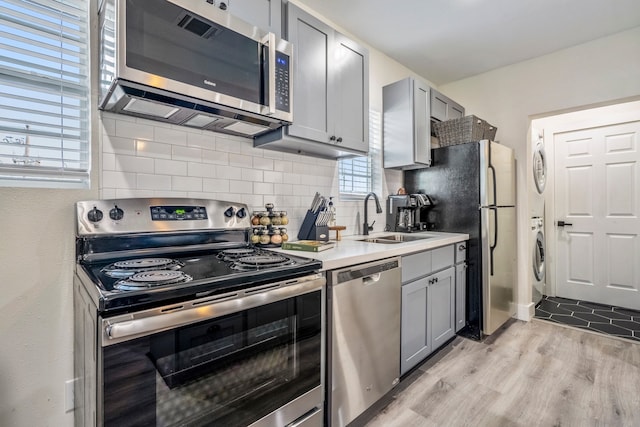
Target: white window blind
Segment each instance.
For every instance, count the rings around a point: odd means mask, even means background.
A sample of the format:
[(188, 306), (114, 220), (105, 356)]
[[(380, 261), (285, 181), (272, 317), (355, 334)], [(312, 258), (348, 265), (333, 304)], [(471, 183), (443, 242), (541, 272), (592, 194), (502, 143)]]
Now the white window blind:
[(90, 164), (88, 46), (88, 0), (0, 0), (0, 185), (5, 186), (76, 188), (88, 187)]
[(368, 156), (364, 156), (347, 159), (341, 159), (339, 162), (339, 190), (342, 199), (358, 199), (362, 198), (372, 191), (380, 193), (381, 189), (381, 118), (380, 114), (370, 110), (369, 115), (369, 139), (370, 143)]

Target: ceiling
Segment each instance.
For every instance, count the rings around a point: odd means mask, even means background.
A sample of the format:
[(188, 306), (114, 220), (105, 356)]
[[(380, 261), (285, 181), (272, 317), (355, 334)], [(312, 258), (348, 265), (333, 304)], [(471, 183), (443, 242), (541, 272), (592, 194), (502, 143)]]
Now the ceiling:
[(640, 26), (640, 0), (413, 0), (396, 2), (384, 0), (298, 0), (356, 36), (435, 84), (440, 85), (539, 56), (632, 28)]

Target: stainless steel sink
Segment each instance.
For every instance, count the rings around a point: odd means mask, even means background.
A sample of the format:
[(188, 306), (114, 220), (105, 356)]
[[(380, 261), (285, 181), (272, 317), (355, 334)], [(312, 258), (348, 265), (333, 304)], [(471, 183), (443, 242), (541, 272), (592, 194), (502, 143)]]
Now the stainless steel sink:
[(361, 241), (371, 243), (394, 244), (398, 243), (414, 241), (418, 240), (422, 240), (437, 237), (432, 235), (393, 235), (386, 235), (362, 239), (358, 240)]
[(360, 241), (370, 243), (395, 244), (403, 242), (399, 240), (393, 240), (377, 238), (367, 238), (365, 239), (361, 239), (357, 241)]

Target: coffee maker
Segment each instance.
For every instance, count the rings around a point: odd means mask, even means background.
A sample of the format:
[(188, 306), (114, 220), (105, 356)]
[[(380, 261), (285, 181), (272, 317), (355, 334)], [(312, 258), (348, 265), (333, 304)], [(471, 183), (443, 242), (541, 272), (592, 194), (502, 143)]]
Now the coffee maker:
[(427, 230), (429, 227), (426, 221), (427, 211), (433, 207), (433, 200), (426, 194), (417, 193), (415, 194), (408, 194), (390, 195), (387, 199), (386, 230), (397, 232), (411, 232)]

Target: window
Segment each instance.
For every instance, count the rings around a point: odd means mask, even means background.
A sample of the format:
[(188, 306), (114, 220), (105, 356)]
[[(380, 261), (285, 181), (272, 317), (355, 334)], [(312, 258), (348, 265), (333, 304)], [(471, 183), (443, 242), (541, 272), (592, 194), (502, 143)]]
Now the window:
[(369, 134), (370, 144), (368, 156), (363, 156), (347, 159), (341, 159), (339, 162), (339, 188), (341, 199), (360, 199), (365, 197), (368, 193), (373, 191), (381, 195), (381, 118), (380, 114), (370, 110), (369, 123)]
[(22, 187), (84, 188), (89, 187), (90, 153), (89, 133), (90, 107), (88, 65), (88, 0), (0, 0), (0, 185)]

